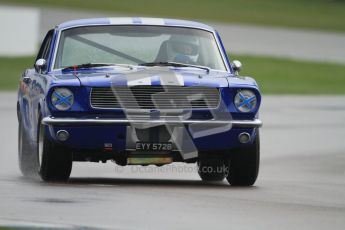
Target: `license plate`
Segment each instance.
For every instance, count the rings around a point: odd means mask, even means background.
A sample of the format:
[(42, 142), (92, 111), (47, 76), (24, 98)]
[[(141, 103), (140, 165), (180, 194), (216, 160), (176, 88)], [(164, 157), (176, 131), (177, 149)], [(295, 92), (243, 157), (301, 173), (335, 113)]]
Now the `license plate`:
[(160, 143), (144, 142), (137, 142), (136, 145), (136, 150), (141, 151), (171, 151), (172, 149), (172, 143), (168, 142), (164, 143)]

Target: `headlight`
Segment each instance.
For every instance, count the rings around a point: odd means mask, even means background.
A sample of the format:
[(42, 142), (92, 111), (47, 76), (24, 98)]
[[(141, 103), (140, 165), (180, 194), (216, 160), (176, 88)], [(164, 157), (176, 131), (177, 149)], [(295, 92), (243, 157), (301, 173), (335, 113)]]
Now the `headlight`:
[(64, 88), (56, 88), (53, 92), (51, 97), (51, 101), (54, 106), (59, 110), (65, 111), (71, 108), (74, 102), (74, 96), (70, 89)]
[(234, 102), (237, 109), (242, 112), (251, 112), (256, 109), (257, 103), (257, 98), (254, 92), (250, 90), (241, 90), (240, 92), (239, 90), (234, 99)]

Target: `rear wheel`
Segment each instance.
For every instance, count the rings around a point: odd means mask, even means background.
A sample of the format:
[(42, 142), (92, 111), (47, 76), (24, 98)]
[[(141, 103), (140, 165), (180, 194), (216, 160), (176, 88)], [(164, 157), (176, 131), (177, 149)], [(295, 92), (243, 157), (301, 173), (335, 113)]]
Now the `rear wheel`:
[(227, 179), (230, 184), (234, 186), (250, 186), (254, 184), (257, 178), (259, 170), (260, 156), (260, 143), (259, 132), (258, 132), (254, 141), (251, 145), (242, 148), (234, 152), (230, 160), (230, 164), (229, 173)]
[(48, 139), (45, 133), (45, 126), (39, 122), (38, 135), (37, 151), (37, 155), (39, 160), (39, 173), (41, 177), (44, 181), (67, 181), (70, 177), (72, 166), (72, 156), (71, 152), (67, 149), (60, 145), (56, 144)]
[(200, 160), (198, 163), (198, 173), (200, 177), (203, 181), (223, 181), (225, 177), (226, 177), (228, 172), (228, 167), (224, 160), (218, 159), (220, 160), (217, 159), (213, 160)]

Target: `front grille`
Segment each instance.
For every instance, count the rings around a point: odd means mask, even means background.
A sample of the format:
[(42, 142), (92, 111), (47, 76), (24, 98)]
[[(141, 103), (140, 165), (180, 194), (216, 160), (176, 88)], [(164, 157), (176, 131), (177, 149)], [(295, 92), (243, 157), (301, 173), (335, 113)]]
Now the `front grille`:
[(130, 109), (190, 109), (217, 108), (220, 102), (220, 98), (219, 89), (208, 87), (194, 87), (172, 86), (165, 86), (164, 88), (161, 86), (134, 86), (132, 87), (126, 87), (106, 88), (96, 87), (92, 89), (90, 99), (92, 108), (109, 109), (121, 108)]

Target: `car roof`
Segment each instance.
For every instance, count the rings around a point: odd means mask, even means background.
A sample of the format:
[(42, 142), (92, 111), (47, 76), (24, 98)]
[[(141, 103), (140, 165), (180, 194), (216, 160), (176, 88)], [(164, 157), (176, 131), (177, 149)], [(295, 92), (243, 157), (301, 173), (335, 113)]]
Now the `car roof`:
[(215, 30), (210, 26), (198, 22), (185, 20), (170, 19), (156, 18), (134, 17), (116, 17), (112, 18), (95, 18), (75, 20), (65, 22), (55, 27), (59, 30), (62, 30), (75, 27), (87, 26), (98, 25), (148, 25), (167, 26), (186, 27), (197, 28), (214, 32)]

